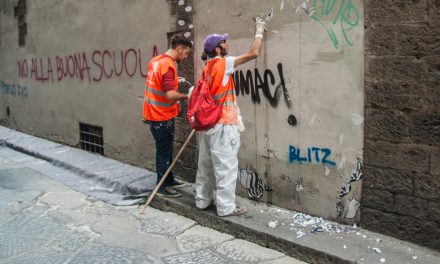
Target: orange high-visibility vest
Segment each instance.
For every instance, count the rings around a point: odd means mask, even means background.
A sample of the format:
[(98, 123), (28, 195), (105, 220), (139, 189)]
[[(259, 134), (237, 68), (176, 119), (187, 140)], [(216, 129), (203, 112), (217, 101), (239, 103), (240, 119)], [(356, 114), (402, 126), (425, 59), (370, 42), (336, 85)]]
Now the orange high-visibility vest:
[(175, 100), (171, 100), (167, 99), (162, 87), (162, 78), (163, 74), (167, 73), (170, 67), (174, 70), (174, 86), (176, 91), (178, 88), (178, 78), (175, 63), (171, 57), (163, 55), (160, 55), (153, 58), (148, 65), (148, 71), (146, 79), (146, 88), (144, 94), (143, 115), (146, 120), (155, 121), (165, 121), (173, 118), (177, 116), (179, 111), (179, 107)]
[(238, 124), (238, 110), (236, 97), (235, 90), (235, 85), (232, 78), (230, 74), (227, 84), (223, 87), (222, 82), (226, 69), (226, 58), (221, 58), (219, 59), (214, 59), (209, 61), (204, 69), (206, 72), (209, 67), (210, 63), (215, 63), (212, 69), (211, 74), (211, 88), (210, 92), (215, 102), (219, 105), (223, 102), (222, 116), (218, 122), (220, 124)]

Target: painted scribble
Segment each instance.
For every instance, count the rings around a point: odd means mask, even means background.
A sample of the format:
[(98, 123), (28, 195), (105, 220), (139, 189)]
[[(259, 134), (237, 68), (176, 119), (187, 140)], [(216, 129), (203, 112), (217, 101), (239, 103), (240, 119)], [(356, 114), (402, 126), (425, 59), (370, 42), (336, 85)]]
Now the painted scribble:
[(261, 198), (265, 191), (271, 192), (273, 189), (265, 184), (264, 184), (262, 180), (259, 176), (256, 171), (252, 170), (250, 166), (246, 166), (245, 168), (239, 168), (239, 176), (238, 174), (239, 181), (244, 188), (248, 190), (248, 195), (250, 199), (254, 200), (258, 200)]
[[(335, 30), (340, 32), (345, 43), (350, 46), (353, 46), (353, 42), (350, 39), (347, 33), (351, 29), (355, 28), (359, 25), (360, 17), (360, 13), (358, 7), (353, 2), (353, 0), (312, 0), (310, 6), (308, 1), (304, 1), (301, 5), (297, 7), (296, 13), (302, 15), (308, 15), (312, 20), (317, 22), (327, 33), (334, 46), (336, 49), (340, 47), (340, 41), (336, 35)], [(323, 21), (330, 18), (331, 24), (327, 26)]]
[(348, 177), (344, 175), (341, 175), (342, 181), (342, 182), (341, 190), (338, 196), (339, 198), (343, 198), (344, 197), (351, 192), (351, 183), (354, 182), (358, 181), (362, 178), (363, 174), (363, 167), (361, 162), (360, 159), (358, 159), (356, 167)]

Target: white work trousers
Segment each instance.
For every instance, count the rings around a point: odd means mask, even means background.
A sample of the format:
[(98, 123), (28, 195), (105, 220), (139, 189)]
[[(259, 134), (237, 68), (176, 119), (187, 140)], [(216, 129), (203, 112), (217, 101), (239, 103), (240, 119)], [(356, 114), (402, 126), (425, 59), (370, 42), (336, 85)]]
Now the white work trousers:
[(212, 202), (214, 189), (216, 188), (216, 197), (217, 215), (222, 216), (232, 213), (235, 209), (235, 197), (236, 183), (238, 172), (238, 160), (237, 156), (240, 145), (240, 135), (236, 125), (229, 125), (217, 124), (215, 127), (205, 132), (197, 132), (199, 148), (198, 169), (196, 177), (196, 206), (201, 209), (207, 208)]

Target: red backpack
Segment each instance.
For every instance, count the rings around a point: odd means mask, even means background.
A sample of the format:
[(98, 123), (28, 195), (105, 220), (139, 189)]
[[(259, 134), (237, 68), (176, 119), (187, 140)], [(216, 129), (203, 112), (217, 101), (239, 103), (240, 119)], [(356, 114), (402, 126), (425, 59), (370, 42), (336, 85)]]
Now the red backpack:
[[(204, 131), (209, 129), (215, 126), (221, 117), (223, 104), (217, 105), (212, 97), (210, 93), (211, 78), (210, 76), (212, 69), (216, 62), (215, 60), (209, 67), (207, 72), (207, 76), (205, 76), (205, 71), (203, 71), (202, 75), (198, 81), (197, 85), (194, 89), (188, 102), (188, 107), (187, 114), (190, 126), (197, 131)], [(226, 99), (226, 95), (224, 99)]]

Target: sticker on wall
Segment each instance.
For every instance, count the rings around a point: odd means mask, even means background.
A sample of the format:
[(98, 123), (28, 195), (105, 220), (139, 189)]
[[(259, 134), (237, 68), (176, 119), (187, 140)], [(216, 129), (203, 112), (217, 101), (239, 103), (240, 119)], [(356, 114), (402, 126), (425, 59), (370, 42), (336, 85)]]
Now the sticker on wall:
[(346, 218), (351, 219), (356, 217), (358, 210), (360, 206), (360, 202), (359, 201), (355, 199), (355, 195), (354, 193), (352, 199), (348, 200), (345, 205), (344, 208), (342, 215), (343, 218)]
[(303, 181), (301, 177), (299, 181), (298, 179), (296, 186), (296, 191), (298, 192), (302, 192), (300, 191), (304, 190)]
[(262, 196), (264, 192), (265, 191), (270, 192), (274, 189), (270, 187), (263, 183), (262, 179), (259, 176), (253, 169), (252, 170), (248, 164), (245, 168), (239, 168), (239, 172), (238, 178), (239, 176), (239, 181), (244, 188), (248, 190), (248, 195), (250, 199), (255, 200), (259, 200)]

